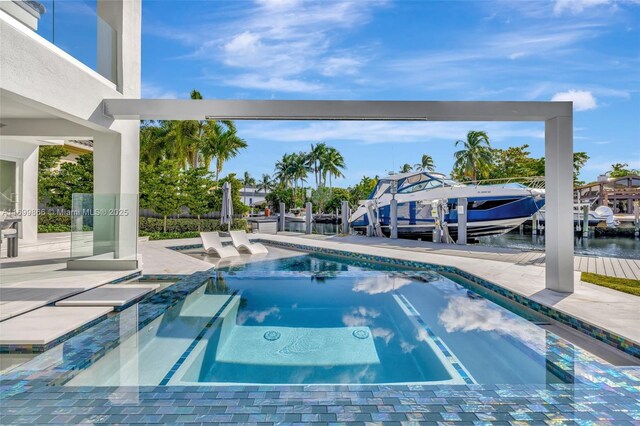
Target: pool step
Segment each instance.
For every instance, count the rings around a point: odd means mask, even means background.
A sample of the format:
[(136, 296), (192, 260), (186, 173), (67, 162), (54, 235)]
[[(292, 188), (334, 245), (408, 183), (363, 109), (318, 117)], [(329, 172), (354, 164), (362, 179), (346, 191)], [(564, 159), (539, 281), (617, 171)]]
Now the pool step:
[(46, 306), (7, 320), (0, 323), (0, 353), (23, 353), (42, 352), (76, 334), (103, 319), (107, 314), (113, 310), (112, 306), (102, 307), (56, 307)]
[(139, 284), (133, 285), (111, 284), (107, 284), (56, 302), (56, 306), (112, 306), (114, 310), (119, 311), (139, 301), (148, 294), (154, 292), (160, 286), (157, 284)]

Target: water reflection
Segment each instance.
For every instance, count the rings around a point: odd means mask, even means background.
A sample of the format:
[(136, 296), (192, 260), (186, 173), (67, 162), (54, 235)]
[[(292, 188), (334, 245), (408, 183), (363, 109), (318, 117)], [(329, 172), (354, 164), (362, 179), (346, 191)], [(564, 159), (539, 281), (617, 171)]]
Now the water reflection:
[(383, 275), (377, 275), (375, 276), (367, 277), (360, 279), (356, 279), (353, 286), (353, 292), (363, 292), (371, 295), (391, 292), (411, 283), (412, 281), (408, 279)]
[(544, 330), (532, 324), (497, 306), (488, 300), (480, 298), (471, 298), (466, 295), (450, 296), (446, 307), (438, 314), (439, 321), (445, 328), (448, 333), (459, 332), (491, 332), (514, 338), (527, 344), (542, 352), (545, 347), (545, 334)]

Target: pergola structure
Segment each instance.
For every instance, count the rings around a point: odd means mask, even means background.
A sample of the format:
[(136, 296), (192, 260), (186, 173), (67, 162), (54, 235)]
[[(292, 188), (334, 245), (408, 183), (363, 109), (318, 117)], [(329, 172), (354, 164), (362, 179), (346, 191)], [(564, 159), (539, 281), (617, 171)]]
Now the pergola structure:
[(108, 99), (103, 102), (105, 115), (115, 120), (195, 120), (210, 119), (249, 120), (316, 120), (397, 121), (536, 121), (545, 123), (545, 167), (546, 201), (545, 221), (546, 225), (545, 249), (546, 257), (546, 288), (554, 291), (570, 293), (574, 291), (573, 256), (573, 112), (572, 102), (452, 101), (320, 101), (294, 100), (290, 101), (270, 100), (168, 100), (146, 99)]

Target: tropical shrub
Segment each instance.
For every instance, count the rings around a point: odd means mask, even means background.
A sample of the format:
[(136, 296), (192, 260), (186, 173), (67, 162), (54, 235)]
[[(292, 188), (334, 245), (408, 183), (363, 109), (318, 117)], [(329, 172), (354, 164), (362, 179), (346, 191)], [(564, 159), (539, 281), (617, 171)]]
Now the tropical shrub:
[[(177, 219), (167, 219), (166, 224), (166, 232), (171, 233), (197, 232), (200, 231), (205, 232), (227, 230), (227, 225), (221, 225), (219, 220), (209, 219), (195, 219), (179, 218)], [(150, 233), (163, 232), (164, 226), (164, 219), (159, 218), (139, 217), (139, 223), (140, 235), (144, 233)], [(231, 229), (236, 230), (247, 230), (247, 221), (243, 219), (234, 219), (232, 223)]]
[(351, 197), (351, 194), (349, 190), (342, 188), (333, 188), (330, 193), (330, 197), (328, 201), (325, 206), (325, 212), (333, 212), (337, 210), (340, 211), (341, 207), (342, 201), (349, 201)]

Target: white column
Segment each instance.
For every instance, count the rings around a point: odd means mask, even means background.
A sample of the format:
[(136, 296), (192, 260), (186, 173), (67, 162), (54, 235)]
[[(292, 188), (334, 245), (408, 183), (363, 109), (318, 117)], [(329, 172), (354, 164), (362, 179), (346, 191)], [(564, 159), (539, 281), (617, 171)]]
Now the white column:
[(545, 243), (546, 265), (546, 288), (560, 292), (572, 293), (574, 289), (573, 274), (573, 254), (574, 250), (573, 221), (573, 120), (572, 116), (561, 116), (545, 121), (545, 182), (546, 186), (545, 203)]
[[(20, 208), (25, 211), (36, 211), (38, 207), (38, 169), (39, 145), (29, 145), (31, 152), (25, 156), (22, 163), (20, 181)], [(25, 241), (37, 241), (37, 230), (38, 220), (35, 214), (31, 215), (27, 214), (22, 216), (22, 222), (19, 226), (20, 230), (20, 237)]]
[[(98, 204), (123, 211), (123, 213), (104, 217), (94, 216), (94, 255), (111, 251), (115, 252), (116, 258), (128, 258), (136, 255), (136, 242), (138, 230), (138, 201), (139, 175), (139, 123), (135, 121), (116, 121), (110, 128), (120, 133), (97, 133), (94, 138), (94, 193), (96, 201), (94, 208), (99, 208)], [(108, 241), (115, 241), (111, 246)]]

